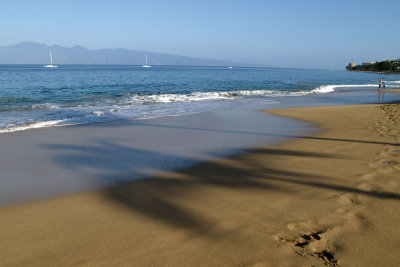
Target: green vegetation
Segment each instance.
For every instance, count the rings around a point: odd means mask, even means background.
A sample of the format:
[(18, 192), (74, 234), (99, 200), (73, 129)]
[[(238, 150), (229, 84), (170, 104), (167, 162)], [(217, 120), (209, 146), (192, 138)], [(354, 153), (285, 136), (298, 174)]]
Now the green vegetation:
[(379, 62), (363, 63), (360, 65), (355, 65), (354, 63), (350, 63), (346, 68), (347, 70), (354, 71), (362, 71), (383, 72), (396, 72), (400, 73), (400, 59), (396, 59), (398, 60), (388, 60)]

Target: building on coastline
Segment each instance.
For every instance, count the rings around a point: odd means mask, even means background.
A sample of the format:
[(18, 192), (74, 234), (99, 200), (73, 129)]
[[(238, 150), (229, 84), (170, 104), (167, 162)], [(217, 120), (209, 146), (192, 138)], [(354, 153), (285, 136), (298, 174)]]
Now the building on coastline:
[(377, 61), (373, 62), (363, 62), (362, 65), (365, 66), (373, 65), (377, 63)]
[(360, 71), (381, 72), (394, 72), (398, 73), (400, 70), (400, 59), (395, 59), (397, 60), (389, 60), (369, 62), (364, 62), (357, 66), (355, 62), (350, 62), (348, 66), (346, 66), (346, 70), (355, 71)]

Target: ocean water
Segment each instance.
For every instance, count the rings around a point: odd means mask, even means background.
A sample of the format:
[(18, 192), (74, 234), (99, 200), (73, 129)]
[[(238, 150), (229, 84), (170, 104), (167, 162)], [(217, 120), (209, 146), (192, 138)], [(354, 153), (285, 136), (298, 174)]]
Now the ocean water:
[[(129, 119), (139, 119), (190, 114), (204, 111), (248, 108), (252, 106), (274, 104), (285, 102), (288, 98), (325, 94), (346, 90), (377, 88), (377, 82), (382, 75), (371, 73), (361, 73), (341, 71), (267, 68), (217, 67), (165, 66), (154, 66), (150, 68), (143, 68), (139, 66), (77, 65), (62, 65), (57, 68), (47, 69), (40, 65), (0, 65), (0, 133), (24, 130), (34, 128)], [(385, 75), (387, 87), (400, 88), (400, 77), (396, 75)]]

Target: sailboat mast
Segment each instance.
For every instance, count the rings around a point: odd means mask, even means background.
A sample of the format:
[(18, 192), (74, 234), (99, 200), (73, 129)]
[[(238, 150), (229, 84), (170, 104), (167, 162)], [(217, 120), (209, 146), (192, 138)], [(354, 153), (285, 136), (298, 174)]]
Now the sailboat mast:
[(146, 62), (146, 66), (148, 64), (147, 57), (147, 55), (145, 55)]
[(43, 66), (46, 68), (57, 68), (58, 66), (53, 65), (52, 53), (53, 52), (49, 51), (50, 59), (50, 64)]

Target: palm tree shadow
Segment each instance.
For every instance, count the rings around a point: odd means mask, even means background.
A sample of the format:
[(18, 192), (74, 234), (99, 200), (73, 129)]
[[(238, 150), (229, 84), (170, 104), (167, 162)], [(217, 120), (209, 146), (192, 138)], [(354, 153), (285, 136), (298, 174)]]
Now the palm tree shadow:
[[(205, 162), (197, 164), (192, 167), (175, 172), (170, 177), (154, 177), (145, 180), (132, 182), (119, 186), (105, 189), (104, 193), (113, 201), (122, 205), (132, 211), (137, 212), (155, 220), (179, 228), (184, 228), (214, 238), (224, 234), (218, 230), (213, 221), (199, 214), (193, 209), (187, 209), (181, 204), (191, 197), (191, 192), (202, 186), (219, 187), (240, 192), (258, 191), (266, 194), (270, 192), (295, 193), (289, 189), (288, 185), (300, 185), (312, 188), (319, 188), (335, 192), (363, 194), (371, 197), (387, 199), (400, 199), (400, 195), (382, 192), (366, 191), (360, 189), (329, 183), (334, 178), (326, 176), (314, 175), (297, 171), (283, 171), (268, 164), (250, 163), (246, 159), (247, 155), (239, 155), (221, 161)], [(272, 156), (276, 155), (288, 157), (339, 158), (346, 158), (339, 155), (320, 153), (311, 153), (277, 149), (256, 149), (248, 153), (257, 153), (266, 156)], [(241, 168), (241, 162), (246, 162), (249, 168)]]
[(372, 144), (385, 145), (400, 146), (400, 143), (395, 143), (366, 140), (353, 139), (335, 138), (323, 137), (283, 134), (263, 132), (256, 132), (240, 130), (230, 130), (211, 128), (190, 127), (158, 123), (142, 122), (138, 120), (128, 120), (123, 122), (125, 124), (115, 123), (104, 124), (98, 123), (94, 123), (89, 127), (117, 127), (120, 125), (130, 125), (140, 127), (164, 128), (180, 130), (184, 130), (206, 132), (222, 133), (242, 135), (247, 135), (272, 137), (276, 137), (293, 139), (305, 139), (325, 141), (342, 142), (355, 143)]
[[(140, 214), (158, 223), (181, 229), (185, 229), (194, 233), (202, 233), (205, 237), (214, 238), (224, 234), (213, 219), (205, 216), (194, 208), (185, 204), (200, 187), (219, 187), (240, 192), (248, 192), (255, 191), (267, 194), (271, 192), (294, 193), (289, 190), (289, 185), (300, 185), (312, 188), (319, 188), (336, 192), (345, 192), (361, 194), (377, 198), (400, 199), (400, 195), (381, 192), (373, 192), (335, 184), (331, 182), (335, 177), (321, 176), (299, 171), (283, 170), (269, 162), (268, 158), (277, 156), (287, 158), (294, 157), (318, 159), (323, 158), (347, 159), (347, 156), (335, 154), (279, 149), (260, 148), (247, 150), (245, 154), (237, 155), (214, 161), (197, 163), (191, 167), (171, 172), (166, 175), (154, 176), (147, 179), (128, 182), (116, 186), (105, 188), (102, 191), (107, 198), (136, 214)], [(175, 162), (189, 160), (185, 158), (127, 147), (119, 144), (114, 140), (103, 139), (87, 145), (64, 145), (56, 144), (46, 145), (47, 148), (59, 152), (53, 161), (66, 168), (98, 168), (103, 175), (96, 174), (92, 178), (104, 181), (121, 181), (134, 180), (137, 175), (136, 167), (152, 167), (154, 158)], [(252, 161), (247, 157), (258, 154), (266, 160), (262, 162)]]

